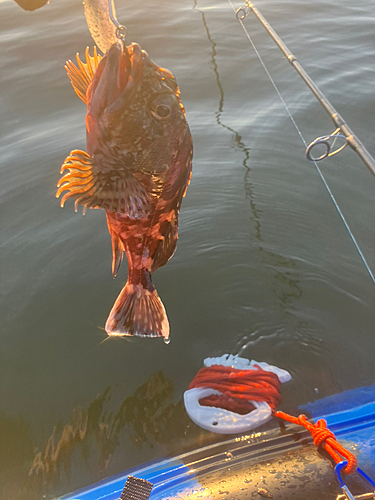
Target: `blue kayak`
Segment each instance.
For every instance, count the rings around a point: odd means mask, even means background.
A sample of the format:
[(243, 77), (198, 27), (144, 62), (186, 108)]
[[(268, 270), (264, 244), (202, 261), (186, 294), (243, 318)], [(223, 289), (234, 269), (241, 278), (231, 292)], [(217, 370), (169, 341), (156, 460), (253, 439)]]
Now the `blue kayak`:
[[(298, 426), (282, 425), (274, 429), (243, 435), (171, 458), (143, 465), (111, 477), (62, 497), (61, 500), (119, 500), (128, 476), (134, 476), (152, 483), (153, 487), (149, 498), (153, 500), (192, 499), (233, 500), (271, 498), (278, 500), (299, 500), (336, 499), (342, 492), (335, 478), (334, 465), (329, 457), (317, 451), (308, 432)], [(359, 467), (370, 477), (375, 477), (375, 385), (348, 391), (307, 404), (299, 409), (315, 419), (324, 418), (330, 430), (334, 432), (339, 442), (357, 456)], [(374, 491), (357, 473), (344, 478), (354, 496)]]

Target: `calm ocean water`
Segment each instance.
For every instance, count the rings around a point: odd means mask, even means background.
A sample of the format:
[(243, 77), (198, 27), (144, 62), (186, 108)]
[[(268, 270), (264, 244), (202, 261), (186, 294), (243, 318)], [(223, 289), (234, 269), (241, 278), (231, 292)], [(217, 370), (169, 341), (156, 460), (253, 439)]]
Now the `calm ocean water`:
[[(0, 95), (1, 311), (0, 390), (0, 500), (20, 500), (51, 498), (127, 468), (224, 438), (197, 428), (184, 413), (182, 394), (206, 357), (230, 353), (278, 365), (292, 372), (293, 380), (282, 388), (284, 410), (297, 413), (299, 405), (343, 390), (375, 383), (374, 286), (314, 166), (304, 159), (304, 147), (227, 0), (156, 1), (116, 0), (118, 19), (128, 26), (128, 41), (137, 41), (157, 63), (172, 70), (178, 80), (194, 141), (193, 178), (181, 210), (179, 247), (173, 259), (155, 274), (154, 281), (167, 310), (171, 326), (171, 343), (140, 339), (116, 339), (103, 343), (105, 319), (126, 278), (126, 264), (115, 281), (111, 277), (111, 248), (103, 211), (92, 210), (84, 217), (74, 212), (71, 202), (62, 210), (54, 196), (61, 163), (71, 149), (85, 148), (85, 107), (74, 94), (64, 69), (64, 61), (92, 44), (80, 0), (55, 0), (36, 12), (25, 12), (11, 0), (0, 0)], [(375, 151), (375, 17), (372, 0), (292, 1), (261, 0), (256, 5), (373, 155)], [(374, 273), (375, 269), (375, 179), (349, 148), (320, 167)], [(329, 118), (252, 15), (244, 22), (307, 142), (334, 130)]]

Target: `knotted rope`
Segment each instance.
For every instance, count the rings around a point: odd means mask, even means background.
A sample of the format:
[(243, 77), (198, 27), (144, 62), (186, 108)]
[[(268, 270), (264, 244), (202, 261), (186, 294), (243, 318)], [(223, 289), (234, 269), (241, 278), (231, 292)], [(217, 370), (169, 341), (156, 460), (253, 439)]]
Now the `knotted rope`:
[(357, 468), (357, 461), (356, 457), (339, 443), (337, 441), (334, 433), (327, 428), (327, 424), (324, 419), (320, 419), (315, 423), (308, 421), (306, 416), (302, 414), (297, 417), (292, 416), (281, 411), (274, 411), (274, 416), (281, 418), (286, 421), (305, 427), (311, 434), (314, 440), (314, 444), (317, 448), (322, 447), (333, 459), (336, 463), (340, 463), (343, 457), (347, 460), (347, 464), (344, 470), (344, 474), (351, 474), (355, 472)]
[(189, 390), (200, 386), (218, 390), (221, 394), (203, 397), (199, 402), (201, 406), (213, 406), (241, 414), (247, 414), (255, 408), (250, 401), (265, 401), (273, 411), (274, 416), (304, 427), (311, 433), (315, 446), (323, 448), (332, 458), (337, 463), (341, 462), (343, 457), (348, 461), (347, 465), (344, 470), (345, 474), (351, 474), (357, 470), (357, 461), (354, 455), (337, 442), (335, 435), (328, 429), (325, 419), (319, 419), (316, 423), (308, 421), (305, 415), (295, 417), (276, 410), (281, 401), (280, 388), (281, 384), (279, 379), (275, 373), (266, 371), (255, 364), (256, 370), (252, 369), (244, 370), (221, 365), (214, 365), (200, 369), (189, 386)]

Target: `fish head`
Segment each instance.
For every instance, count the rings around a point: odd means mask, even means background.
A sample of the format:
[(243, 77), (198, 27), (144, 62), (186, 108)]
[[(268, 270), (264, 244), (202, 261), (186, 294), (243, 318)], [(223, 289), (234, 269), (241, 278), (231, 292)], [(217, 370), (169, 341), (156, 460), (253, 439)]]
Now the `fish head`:
[(185, 117), (185, 111), (180, 99), (178, 86), (173, 75), (169, 70), (159, 67), (138, 44), (134, 43), (127, 47), (119, 43), (114, 43), (101, 61), (86, 94), (88, 109), (86, 120), (87, 130), (87, 153), (100, 157), (115, 160), (119, 169), (122, 164), (131, 171), (162, 172), (168, 170), (186, 134), (190, 133)]

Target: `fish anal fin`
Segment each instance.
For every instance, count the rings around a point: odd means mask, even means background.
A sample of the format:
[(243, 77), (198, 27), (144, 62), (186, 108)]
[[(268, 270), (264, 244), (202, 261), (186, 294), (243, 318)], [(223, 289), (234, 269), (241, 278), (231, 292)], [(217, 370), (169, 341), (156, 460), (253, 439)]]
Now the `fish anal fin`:
[(123, 244), (117, 235), (113, 233), (111, 233), (112, 247), (112, 253), (113, 257), (112, 262), (112, 274), (114, 279), (117, 275), (118, 271), (123, 259), (123, 255), (124, 249)]
[(81, 61), (79, 54), (76, 54), (77, 66), (69, 59), (66, 63), (65, 68), (74, 90), (80, 99), (87, 104), (86, 93), (89, 86), (93, 78), (99, 63), (102, 58), (97, 52), (95, 45), (93, 58), (89, 53), (89, 48), (87, 47), (85, 52), (86, 62)]
[(147, 193), (139, 181), (129, 172), (123, 169), (104, 170), (86, 151), (73, 150), (65, 160), (60, 171), (61, 175), (68, 170), (58, 182), (57, 199), (64, 191), (68, 191), (62, 198), (60, 203), (62, 207), (69, 197), (75, 198), (75, 207), (76, 211), (79, 204), (86, 208), (100, 208), (123, 214), (135, 219), (146, 217), (150, 210), (150, 201)]
[(171, 257), (172, 257), (176, 250), (178, 237), (178, 214), (177, 210), (173, 210), (171, 214), (170, 219), (163, 222), (160, 227), (162, 229), (164, 223), (165, 227), (163, 237), (160, 242), (156, 252), (154, 256), (151, 271), (153, 273), (160, 267), (164, 266)]

